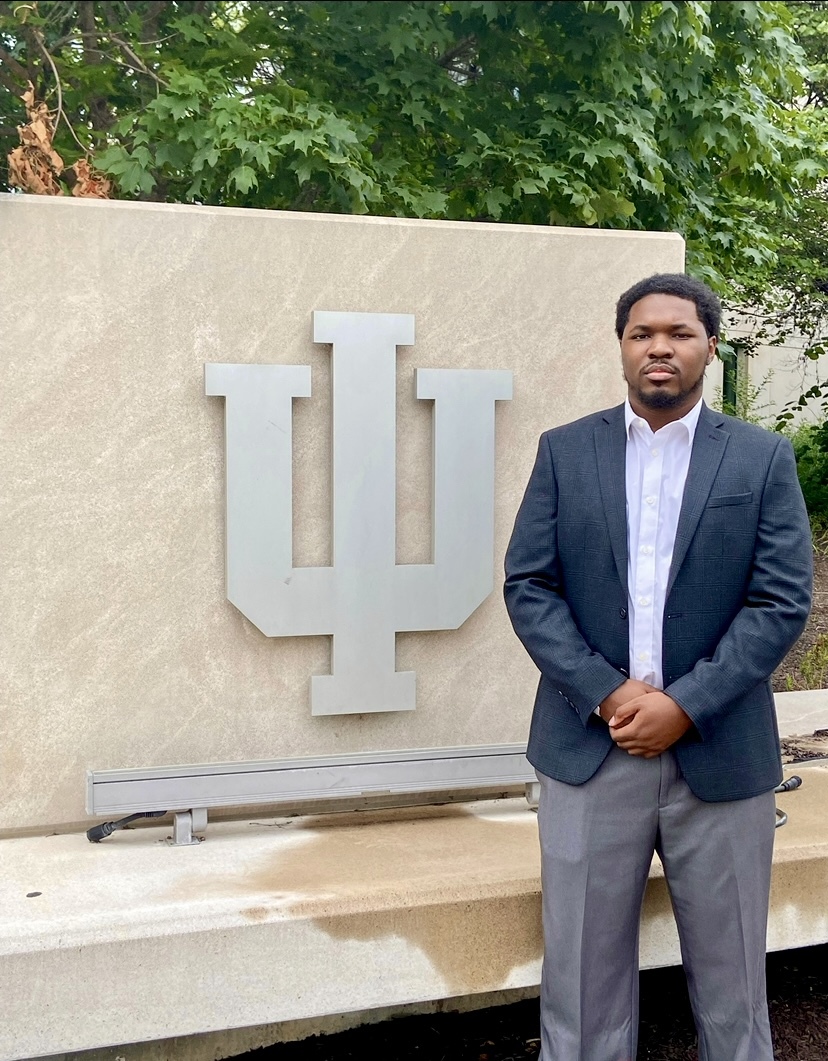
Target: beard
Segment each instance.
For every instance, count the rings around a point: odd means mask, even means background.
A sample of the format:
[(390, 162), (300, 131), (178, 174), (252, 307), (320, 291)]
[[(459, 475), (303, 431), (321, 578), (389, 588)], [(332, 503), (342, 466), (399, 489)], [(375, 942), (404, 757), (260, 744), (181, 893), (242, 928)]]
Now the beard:
[(665, 388), (653, 387), (645, 392), (637, 382), (633, 383), (624, 375), (632, 395), (642, 406), (655, 410), (661, 410), (681, 407), (692, 397), (700, 392), (703, 384), (704, 372), (692, 385), (671, 393)]

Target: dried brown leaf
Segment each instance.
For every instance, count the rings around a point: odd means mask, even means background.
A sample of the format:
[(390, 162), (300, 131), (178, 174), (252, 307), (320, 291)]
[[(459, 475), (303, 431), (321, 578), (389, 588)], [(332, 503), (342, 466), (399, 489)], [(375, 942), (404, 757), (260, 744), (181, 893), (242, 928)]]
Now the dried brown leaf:
[(44, 195), (62, 195), (55, 171), (48, 159), (39, 149), (24, 145), (16, 148), (8, 154), (9, 184), (30, 193)]
[(9, 176), (10, 184), (32, 194), (59, 195), (63, 192), (57, 180), (64, 167), (63, 158), (53, 149), (54, 122), (46, 104), (35, 99), (34, 86), (30, 81), (27, 88), (21, 97), (25, 105), (29, 123), (18, 127), (21, 145), (8, 154)]
[(85, 159), (79, 159), (69, 169), (73, 171), (77, 179), (72, 189), (72, 195), (76, 197), (84, 197), (109, 199), (112, 188), (112, 184), (104, 175), (93, 169)]

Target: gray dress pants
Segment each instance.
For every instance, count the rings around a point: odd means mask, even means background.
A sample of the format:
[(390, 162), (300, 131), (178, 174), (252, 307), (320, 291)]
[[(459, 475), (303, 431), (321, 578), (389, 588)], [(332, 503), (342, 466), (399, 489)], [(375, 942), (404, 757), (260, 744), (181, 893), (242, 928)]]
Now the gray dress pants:
[(542, 854), (544, 957), (541, 994), (542, 1061), (633, 1061), (636, 1055), (638, 1024), (638, 938), (641, 907), (653, 851), (657, 851), (663, 863), (680, 937), (682, 958), (699, 1040), (699, 1061), (773, 1061), (765, 988), (766, 929), (775, 820), (773, 793), (726, 803), (705, 803), (692, 794), (671, 751), (653, 760), (634, 757), (615, 746), (595, 776), (581, 786), (569, 786), (540, 774), (539, 828)]

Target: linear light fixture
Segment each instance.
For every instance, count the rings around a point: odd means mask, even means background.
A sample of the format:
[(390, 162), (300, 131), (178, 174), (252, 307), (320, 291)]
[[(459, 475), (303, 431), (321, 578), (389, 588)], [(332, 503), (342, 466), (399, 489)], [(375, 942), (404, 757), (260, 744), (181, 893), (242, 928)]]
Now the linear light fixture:
[(87, 812), (95, 817), (163, 810), (175, 813), (173, 844), (198, 843), (195, 833), (206, 828), (208, 809), (253, 804), (293, 804), (377, 795), (407, 795), (525, 785), (529, 804), (537, 804), (537, 778), (526, 758), (524, 743), (471, 747), (431, 749), (336, 756), (88, 772)]

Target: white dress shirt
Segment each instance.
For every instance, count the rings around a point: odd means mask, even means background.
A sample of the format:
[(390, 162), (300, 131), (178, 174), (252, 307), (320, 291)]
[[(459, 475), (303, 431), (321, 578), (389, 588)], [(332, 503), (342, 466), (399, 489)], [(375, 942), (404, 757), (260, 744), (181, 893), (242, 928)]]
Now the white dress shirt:
[(630, 642), (629, 677), (644, 681), (663, 690), (662, 657), (663, 620), (667, 587), (679, 516), (689, 465), (693, 441), (701, 409), (701, 400), (683, 417), (653, 432), (647, 422), (635, 413), (627, 400), (625, 404), (626, 442), (626, 482), (628, 549), (629, 626)]

